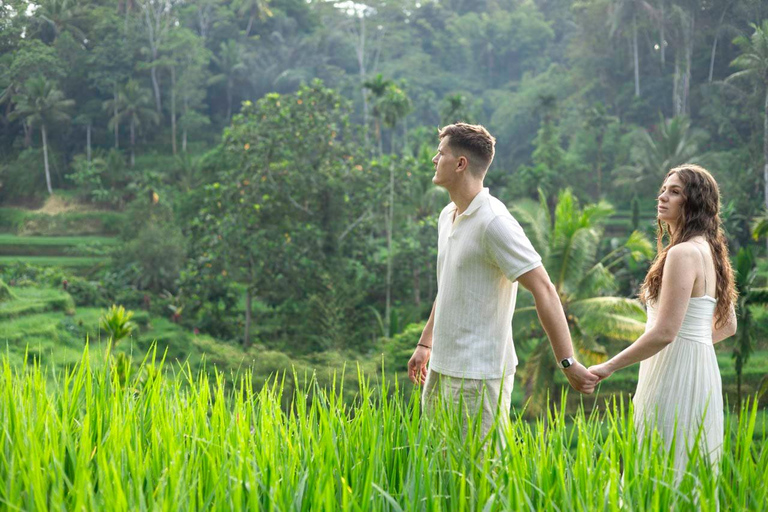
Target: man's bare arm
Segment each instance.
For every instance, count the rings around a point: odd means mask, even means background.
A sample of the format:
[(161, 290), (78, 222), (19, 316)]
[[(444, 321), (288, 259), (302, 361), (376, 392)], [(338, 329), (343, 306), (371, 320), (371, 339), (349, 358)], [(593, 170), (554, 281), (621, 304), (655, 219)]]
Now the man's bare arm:
[(426, 378), (427, 368), (427, 363), (430, 357), (433, 340), (433, 335), (436, 301), (434, 302), (431, 313), (422, 333), (418, 344), (408, 364), (408, 374), (411, 381), (418, 384), (423, 384)]
[[(535, 305), (540, 322), (548, 337), (557, 361), (574, 356), (571, 336), (559, 296), (546, 271), (542, 265), (518, 277), (518, 282), (531, 292), (534, 297)], [(563, 371), (572, 387), (585, 394), (591, 394), (599, 378), (592, 374), (581, 364), (577, 362)]]

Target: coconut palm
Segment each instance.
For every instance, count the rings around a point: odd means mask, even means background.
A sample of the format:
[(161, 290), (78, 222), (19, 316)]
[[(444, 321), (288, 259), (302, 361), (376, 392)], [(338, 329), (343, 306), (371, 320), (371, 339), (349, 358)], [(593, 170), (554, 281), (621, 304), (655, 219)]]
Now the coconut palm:
[(631, 30), (631, 39), (630, 41), (633, 54), (634, 83), (635, 87), (634, 92), (636, 96), (640, 97), (640, 83), (639, 60), (638, 37), (638, 18), (642, 15), (642, 11), (647, 9), (647, 3), (641, 0), (615, 0), (610, 8), (608, 22), (610, 29), (610, 33), (612, 37), (618, 33), (623, 33), (624, 28), (629, 26)]
[(153, 109), (151, 92), (141, 87), (137, 81), (131, 79), (120, 89), (116, 100), (110, 100), (104, 102), (104, 110), (118, 112), (110, 120), (108, 125), (111, 130), (117, 125), (126, 121), (130, 124), (130, 166), (133, 167), (135, 162), (135, 142), (136, 132), (142, 125), (150, 123), (159, 123), (160, 118), (157, 112)]
[(373, 111), (375, 135), (377, 140), (379, 155), (383, 153), (382, 147), (381, 126), (382, 114), (380, 101), (385, 97), (388, 89), (394, 84), (391, 80), (385, 79), (382, 74), (377, 74), (374, 78), (363, 83), (363, 88), (370, 90), (374, 98), (374, 106)]
[(220, 72), (209, 79), (209, 84), (214, 84), (224, 82), (226, 87), (227, 109), (226, 118), (227, 122), (231, 119), (232, 111), (234, 86), (239, 77), (246, 67), (243, 61), (243, 49), (234, 39), (230, 39), (220, 44), (220, 49), (219, 54), (211, 57)]
[[(614, 211), (611, 205), (603, 201), (581, 208), (570, 190), (566, 189), (559, 193), (553, 216), (549, 212), (546, 199), (540, 191), (540, 202), (521, 202), (512, 208), (514, 215), (525, 227), (530, 240), (539, 253), (557, 291), (566, 315), (578, 359), (588, 366), (606, 359), (606, 351), (600, 341), (632, 342), (644, 332), (645, 311), (636, 299), (615, 296), (617, 285), (612, 269), (629, 258), (638, 261), (652, 256), (653, 250), (650, 242), (639, 232), (633, 232), (624, 243), (620, 244), (604, 257), (598, 259), (598, 249), (603, 233), (602, 224)], [(532, 331), (528, 339), (534, 339), (530, 354), (522, 371), (526, 395), (532, 398), (529, 412), (536, 413), (545, 401), (557, 368), (545, 337), (538, 323), (534, 306), (524, 304), (525, 297), (515, 313), (515, 323), (524, 329), (528, 326)]]
[(245, 34), (247, 38), (250, 34), (254, 21), (258, 18), (261, 22), (272, 16), (273, 14), (269, 6), (270, 0), (240, 0), (237, 5), (237, 13), (241, 16), (248, 15), (249, 19)]
[(85, 39), (85, 35), (75, 22), (78, 16), (83, 12), (83, 8), (77, 3), (77, 0), (42, 0), (38, 3), (39, 7), (34, 11), (34, 16), (52, 28), (54, 33), (54, 38), (58, 38), (64, 31), (69, 31), (81, 42)]
[(31, 128), (37, 125), (41, 129), (44, 157), (45, 174), (47, 187), (49, 194), (53, 195), (50, 172), (48, 153), (48, 128), (58, 121), (65, 121), (70, 119), (67, 111), (75, 104), (74, 100), (66, 99), (63, 92), (56, 88), (55, 84), (44, 77), (38, 76), (26, 81), (21, 93), (14, 96), (15, 110), (11, 115), (12, 120), (21, 116)]
[(656, 133), (652, 135), (649, 131), (642, 129), (635, 133), (636, 141), (630, 151), (630, 164), (619, 167), (613, 172), (616, 176), (615, 182), (618, 187), (628, 187), (641, 193), (653, 193), (660, 185), (664, 178), (671, 168), (687, 163), (696, 163), (699, 159), (701, 145), (708, 135), (705, 131), (691, 127), (691, 121), (685, 117), (677, 117), (667, 120), (661, 118), (659, 123), (656, 127)]
[(758, 83), (760, 90), (764, 96), (764, 132), (763, 136), (764, 178), (764, 205), (768, 210), (768, 20), (764, 20), (761, 27), (752, 23), (754, 33), (748, 38), (743, 36), (736, 38), (734, 42), (742, 52), (730, 65), (740, 70), (726, 78), (726, 82), (744, 79), (750, 79)]
[(379, 101), (377, 105), (380, 111), (382, 121), (384, 125), (392, 130), (390, 142), (391, 143), (390, 152), (395, 154), (395, 129), (399, 122), (405, 118), (409, 114), (412, 109), (412, 102), (404, 90), (393, 83), (386, 90), (385, 94)]
[(442, 102), (440, 109), (440, 117), (442, 125), (450, 124), (459, 121), (472, 122), (472, 118), (470, 101), (467, 96), (461, 93), (446, 95)]
[[(403, 90), (390, 82), (384, 93), (375, 104), (374, 113), (378, 112), (378, 117), (386, 126), (392, 129), (391, 138), (391, 153), (394, 154), (395, 127), (409, 112), (411, 108), (411, 101)], [(392, 241), (394, 222), (395, 198), (394, 192), (395, 184), (395, 169), (394, 162), (390, 162), (390, 179), (388, 209), (386, 222), (387, 232), (387, 254), (386, 297), (386, 307), (385, 316), (388, 333), (390, 330), (393, 248)], [(379, 134), (379, 145), (381, 140)]]

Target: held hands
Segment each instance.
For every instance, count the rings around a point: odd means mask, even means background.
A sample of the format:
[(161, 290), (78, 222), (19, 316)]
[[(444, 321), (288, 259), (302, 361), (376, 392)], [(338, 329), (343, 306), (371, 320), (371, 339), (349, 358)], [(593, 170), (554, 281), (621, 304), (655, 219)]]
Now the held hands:
[(423, 346), (417, 346), (411, 358), (408, 363), (408, 374), (411, 381), (416, 384), (420, 385), (425, 382), (427, 373), (427, 363), (429, 360), (431, 354), (431, 350)]
[(596, 385), (599, 381), (599, 378), (594, 374), (587, 370), (581, 363), (576, 362), (572, 365), (564, 370), (562, 370), (572, 387), (581, 393), (585, 394), (589, 394), (593, 393)]
[(605, 379), (612, 375), (613, 371), (609, 367), (608, 362), (601, 364), (590, 366), (588, 370), (598, 378), (598, 383)]

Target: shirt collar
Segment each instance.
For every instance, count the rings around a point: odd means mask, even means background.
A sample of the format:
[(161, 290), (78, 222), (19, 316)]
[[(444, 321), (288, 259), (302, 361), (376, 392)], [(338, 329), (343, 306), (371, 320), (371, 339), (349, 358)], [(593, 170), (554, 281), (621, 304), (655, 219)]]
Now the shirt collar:
[[(470, 204), (467, 208), (460, 216), (467, 216), (472, 215), (475, 211), (479, 209), (482, 204), (484, 200), (489, 194), (489, 188), (483, 188), (473, 199)], [(459, 208), (454, 203), (454, 208), (457, 209)]]

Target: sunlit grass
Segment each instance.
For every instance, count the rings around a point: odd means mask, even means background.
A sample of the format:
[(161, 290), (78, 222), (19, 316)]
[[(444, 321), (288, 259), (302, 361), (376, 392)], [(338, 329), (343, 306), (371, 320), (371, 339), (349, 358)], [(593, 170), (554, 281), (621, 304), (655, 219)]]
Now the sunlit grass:
[(345, 402), (341, 385), (323, 390), (310, 375), (293, 377), (302, 383), (295, 394), (284, 396), (282, 376), (254, 391), (250, 374), (228, 384), (223, 376), (193, 375), (180, 367), (170, 378), (151, 357), (125, 383), (105, 365), (91, 367), (87, 348), (79, 365), (48, 380), (45, 370), (34, 364), (13, 368), (4, 357), (0, 374), (0, 509), (141, 510), (145, 509), (288, 510), (619, 510), (705, 510), (760, 509), (768, 498), (764, 480), (768, 470), (765, 424), (754, 405), (744, 409), (741, 418), (728, 416), (723, 461), (717, 472), (693, 452), (688, 473), (676, 488), (669, 458), (657, 438), (636, 441), (629, 405), (613, 402), (604, 414), (579, 412), (567, 417), (559, 408), (534, 423), (515, 418), (503, 434), (507, 448), (497, 452), (500, 433), (491, 434), (485, 449), (471, 420), (465, 440), (460, 436), (466, 420), (451, 410), (430, 421), (420, 417), (418, 392), (405, 401), (396, 381), (373, 382), (361, 375), (359, 390), (354, 403)]

